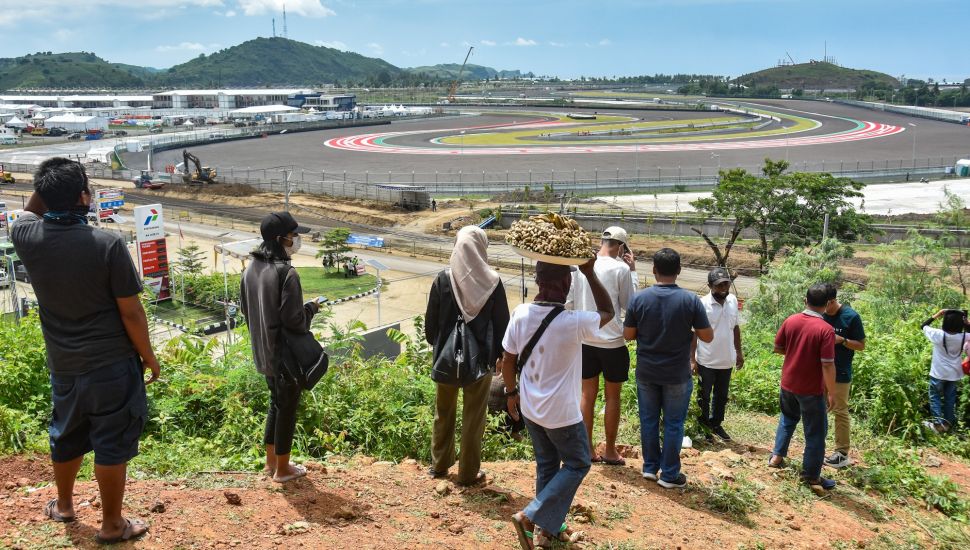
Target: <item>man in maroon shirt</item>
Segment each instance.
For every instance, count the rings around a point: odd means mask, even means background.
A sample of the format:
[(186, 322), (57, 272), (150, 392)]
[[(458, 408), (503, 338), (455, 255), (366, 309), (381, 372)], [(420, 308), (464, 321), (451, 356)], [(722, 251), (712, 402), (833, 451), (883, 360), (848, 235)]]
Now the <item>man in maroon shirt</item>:
[(769, 467), (782, 468), (787, 455), (790, 442), (799, 421), (803, 423), (805, 442), (801, 478), (808, 486), (830, 490), (836, 486), (835, 481), (821, 477), (827, 430), (827, 412), (834, 404), (835, 370), (834, 330), (822, 317), (828, 298), (827, 285), (817, 284), (807, 290), (805, 310), (786, 319), (776, 335), (774, 351), (785, 356), (782, 370), (780, 400), (781, 416), (777, 430), (773, 454), (769, 462)]

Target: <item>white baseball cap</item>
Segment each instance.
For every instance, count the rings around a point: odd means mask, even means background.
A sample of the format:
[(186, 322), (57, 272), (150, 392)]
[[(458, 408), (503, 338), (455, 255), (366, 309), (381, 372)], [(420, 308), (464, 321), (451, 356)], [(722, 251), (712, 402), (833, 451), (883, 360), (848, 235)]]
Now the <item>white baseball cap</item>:
[(626, 231), (622, 228), (617, 226), (607, 228), (602, 235), (602, 239), (607, 239), (614, 240), (618, 241), (623, 244), (627, 244), (628, 240), (628, 235)]

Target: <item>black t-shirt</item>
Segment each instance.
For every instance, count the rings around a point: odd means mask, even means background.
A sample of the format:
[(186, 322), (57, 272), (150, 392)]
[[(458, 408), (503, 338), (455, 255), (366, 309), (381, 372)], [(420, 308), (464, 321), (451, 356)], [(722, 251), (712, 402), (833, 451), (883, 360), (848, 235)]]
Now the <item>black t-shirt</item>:
[[(833, 327), (835, 334), (849, 340), (860, 341), (864, 340), (866, 336), (861, 318), (857, 312), (848, 305), (843, 304), (835, 316), (823, 315), (824, 319)], [(841, 344), (835, 346), (836, 383), (849, 383), (852, 379), (852, 365), (855, 351)]]
[(45, 221), (28, 211), (14, 223), (11, 229), (11, 237), (16, 251), (27, 271), (39, 305), (40, 318), (48, 355), (48, 367), (53, 374), (64, 375), (82, 374), (116, 363), (136, 353), (126, 332), (115, 300), (141, 293), (142, 285), (124, 241), (117, 235), (82, 224), (62, 225)]
[(630, 302), (623, 326), (637, 328), (637, 360), (636, 375), (638, 379), (651, 383), (669, 385), (686, 383), (691, 379), (690, 360), (690, 346), (693, 336), (693, 330), (711, 328), (704, 307), (697, 295), (680, 288), (674, 284), (658, 284), (636, 293)]

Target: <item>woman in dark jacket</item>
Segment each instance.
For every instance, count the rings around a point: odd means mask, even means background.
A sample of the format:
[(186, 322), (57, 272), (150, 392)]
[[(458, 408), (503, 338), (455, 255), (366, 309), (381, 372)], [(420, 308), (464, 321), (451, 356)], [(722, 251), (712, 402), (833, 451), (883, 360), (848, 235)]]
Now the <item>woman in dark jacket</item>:
[(241, 282), (241, 310), (246, 318), (249, 329), (254, 360), (257, 371), (265, 376), (270, 393), (270, 400), (264, 436), (266, 452), (266, 472), (274, 481), (283, 483), (306, 475), (306, 469), (289, 462), (301, 389), (283, 364), (280, 346), (280, 326), (298, 333), (308, 333), (312, 317), (321, 309), (317, 301), (303, 302), (303, 294), (297, 270), (290, 265), (290, 259), (300, 248), (300, 235), (307, 232), (308, 228), (300, 227), (288, 212), (269, 213), (262, 221), (260, 229), (263, 241), (252, 253), (252, 261), (243, 274)]
[(498, 274), (488, 266), (486, 252), (488, 241), (484, 231), (476, 226), (467, 226), (459, 231), (448, 269), (440, 273), (431, 287), (425, 322), (426, 341), (434, 347), (434, 360), (437, 361), (444, 345), (455, 328), (459, 315), (479, 345), (481, 361), (477, 366), (479, 370), (463, 387), (457, 383), (443, 383), (437, 379), (435, 411), (432, 439), (432, 463), (428, 473), (433, 477), (444, 477), (455, 462), (455, 433), (458, 393), (460, 388), (463, 394), (462, 433), (459, 459), (458, 484), (470, 485), (484, 480), (485, 474), (480, 471), (482, 441), (486, 420), (486, 409), (493, 368), (501, 354), (501, 344), (510, 316), (504, 287)]

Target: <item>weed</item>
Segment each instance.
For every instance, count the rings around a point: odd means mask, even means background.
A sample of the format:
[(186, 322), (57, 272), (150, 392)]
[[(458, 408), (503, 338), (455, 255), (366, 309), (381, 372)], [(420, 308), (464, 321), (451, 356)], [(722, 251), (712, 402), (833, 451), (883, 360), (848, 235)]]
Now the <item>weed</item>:
[(704, 503), (712, 510), (739, 519), (745, 519), (749, 513), (760, 510), (760, 503), (758, 499), (758, 493), (763, 489), (759, 486), (740, 475), (735, 481), (724, 480), (711, 482), (703, 487), (704, 495)]

